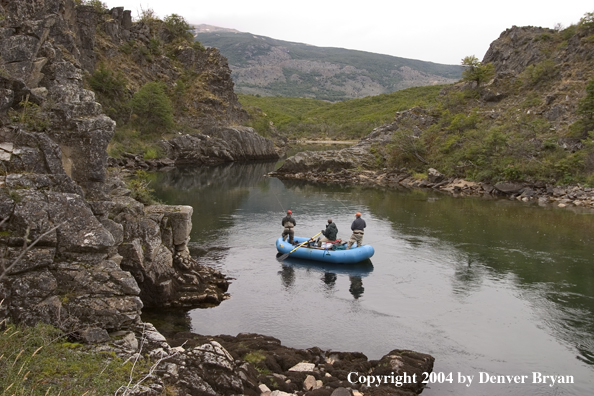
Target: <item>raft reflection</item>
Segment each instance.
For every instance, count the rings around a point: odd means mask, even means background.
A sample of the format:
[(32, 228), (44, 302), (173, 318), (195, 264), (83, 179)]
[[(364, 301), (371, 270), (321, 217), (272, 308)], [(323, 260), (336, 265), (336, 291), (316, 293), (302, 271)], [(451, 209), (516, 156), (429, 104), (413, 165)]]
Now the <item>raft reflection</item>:
[(370, 274), (373, 270), (373, 265), (370, 259), (362, 262), (354, 264), (335, 264), (318, 262), (289, 257), (282, 261), (282, 269), (277, 273), (280, 275), (282, 284), (286, 289), (290, 289), (294, 287), (295, 277), (295, 270), (303, 269), (309, 271), (317, 271), (321, 273), (320, 278), (329, 292), (334, 288), (339, 275), (348, 275), (350, 282), (349, 292), (356, 300), (364, 294), (364, 288), (362, 278)]

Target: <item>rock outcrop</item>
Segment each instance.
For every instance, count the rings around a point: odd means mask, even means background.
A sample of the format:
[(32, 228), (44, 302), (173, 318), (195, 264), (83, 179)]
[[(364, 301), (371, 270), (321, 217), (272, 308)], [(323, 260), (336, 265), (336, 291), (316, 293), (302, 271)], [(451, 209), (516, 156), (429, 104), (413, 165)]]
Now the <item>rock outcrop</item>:
[(195, 135), (184, 135), (162, 142), (163, 149), (166, 153), (166, 157), (174, 161), (176, 165), (187, 164), (215, 164), (225, 162), (274, 159), (278, 159), (278, 155), (275, 150), (273, 142), (255, 133), (251, 127), (230, 127), (212, 128), (203, 134)]
[(103, 114), (101, 105), (95, 101), (95, 94), (83, 87), (83, 73), (95, 65), (96, 32), (99, 26), (126, 37), (140, 37), (139, 27), (130, 26), (129, 14), (117, 9), (110, 11), (115, 20), (100, 26), (101, 15), (91, 6), (76, 6), (72, 0), (11, 1), (0, 0), (0, 302), (0, 315), (27, 324), (43, 321), (90, 339), (104, 339), (108, 331), (132, 330), (141, 323), (140, 314), (142, 306), (189, 306), (217, 304), (224, 299), (228, 283), (220, 273), (200, 266), (189, 254), (187, 243), (191, 227), (189, 207), (145, 206), (131, 198), (121, 179), (107, 176), (107, 146), (114, 132), (115, 122)]
[(278, 159), (279, 155), (272, 140), (263, 137), (254, 132), (251, 127), (234, 126), (236, 127), (221, 127), (209, 128), (206, 133), (181, 135), (168, 140), (161, 141), (160, 145), (164, 153), (164, 158), (148, 160), (139, 155), (126, 153), (120, 158), (109, 158), (109, 165), (113, 167), (122, 167), (128, 169), (160, 169), (188, 165), (212, 165), (232, 162), (262, 160), (273, 160)]

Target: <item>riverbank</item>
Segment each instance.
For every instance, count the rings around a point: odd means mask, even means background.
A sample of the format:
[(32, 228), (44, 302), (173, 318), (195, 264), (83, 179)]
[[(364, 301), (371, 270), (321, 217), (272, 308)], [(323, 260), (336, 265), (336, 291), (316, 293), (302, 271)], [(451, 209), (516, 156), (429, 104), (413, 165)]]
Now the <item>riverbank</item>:
[(558, 186), (542, 183), (500, 183), (494, 184), (475, 182), (457, 178), (447, 178), (434, 169), (429, 170), (427, 177), (418, 177), (404, 169), (400, 170), (367, 170), (345, 169), (338, 171), (329, 170), (324, 172), (319, 171), (291, 172), (276, 171), (269, 173), (269, 176), (284, 179), (306, 180), (314, 182), (337, 183), (394, 188), (429, 189), (461, 197), (468, 196), (488, 196), (504, 198), (526, 202), (533, 202), (542, 205), (552, 205), (560, 207), (581, 207), (594, 209), (594, 188), (579, 186)]
[[(388, 395), (411, 396), (421, 393), (424, 387), (423, 380), (433, 369), (434, 358), (429, 355), (406, 350), (392, 350), (378, 360), (369, 360), (363, 353), (329, 351), (318, 348), (298, 349), (283, 346), (279, 339), (259, 334), (241, 333), (236, 336), (221, 335), (217, 336), (206, 336), (190, 333), (178, 333), (171, 336), (168, 340), (173, 350), (184, 351), (180, 356), (173, 356), (169, 363), (167, 381), (171, 381), (190, 394), (202, 390), (204, 384), (191, 381), (194, 366), (202, 367), (201, 378), (215, 390), (214, 395), (225, 395), (238, 394), (264, 396), (359, 396)], [(212, 359), (205, 359), (204, 351), (213, 351)], [(386, 376), (384, 383), (377, 384), (377, 376)], [(208, 369), (203, 363), (208, 363)]]

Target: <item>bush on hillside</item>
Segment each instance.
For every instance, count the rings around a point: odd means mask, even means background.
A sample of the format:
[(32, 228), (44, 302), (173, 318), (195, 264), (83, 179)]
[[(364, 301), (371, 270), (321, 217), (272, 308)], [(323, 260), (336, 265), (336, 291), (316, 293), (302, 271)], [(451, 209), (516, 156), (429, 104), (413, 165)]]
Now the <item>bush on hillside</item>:
[(594, 12), (589, 12), (584, 14), (584, 15), (580, 20), (578, 26), (581, 28), (589, 29), (594, 28)]
[(160, 132), (166, 132), (174, 126), (173, 112), (171, 101), (166, 93), (164, 84), (159, 82), (147, 82), (139, 91), (135, 93), (130, 103), (131, 108), (134, 116), (133, 122), (145, 133)]
[(165, 25), (170, 32), (174, 38), (182, 38), (186, 40), (191, 42), (193, 40), (193, 36), (190, 30), (190, 26), (187, 22), (182, 16), (176, 14), (172, 14), (165, 17), (164, 20)]
[(128, 121), (129, 113), (128, 96), (126, 84), (126, 80), (120, 72), (116, 73), (107, 68), (104, 64), (100, 64), (98, 68), (90, 76), (88, 82), (93, 91), (96, 93), (96, 99), (102, 105), (105, 112), (108, 116), (120, 123)]

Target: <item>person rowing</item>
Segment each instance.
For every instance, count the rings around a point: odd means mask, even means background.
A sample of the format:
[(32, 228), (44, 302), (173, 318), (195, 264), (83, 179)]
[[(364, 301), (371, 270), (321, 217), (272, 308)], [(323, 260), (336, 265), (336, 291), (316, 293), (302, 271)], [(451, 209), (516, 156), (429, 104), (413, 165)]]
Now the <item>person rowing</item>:
[(332, 220), (333, 219), (328, 219), (328, 223), (326, 226), (325, 230), (321, 231), (323, 236), (318, 240), (318, 247), (320, 247), (324, 246), (323, 244), (328, 242), (331, 243), (335, 243), (337, 237), (338, 229), (336, 225)]

